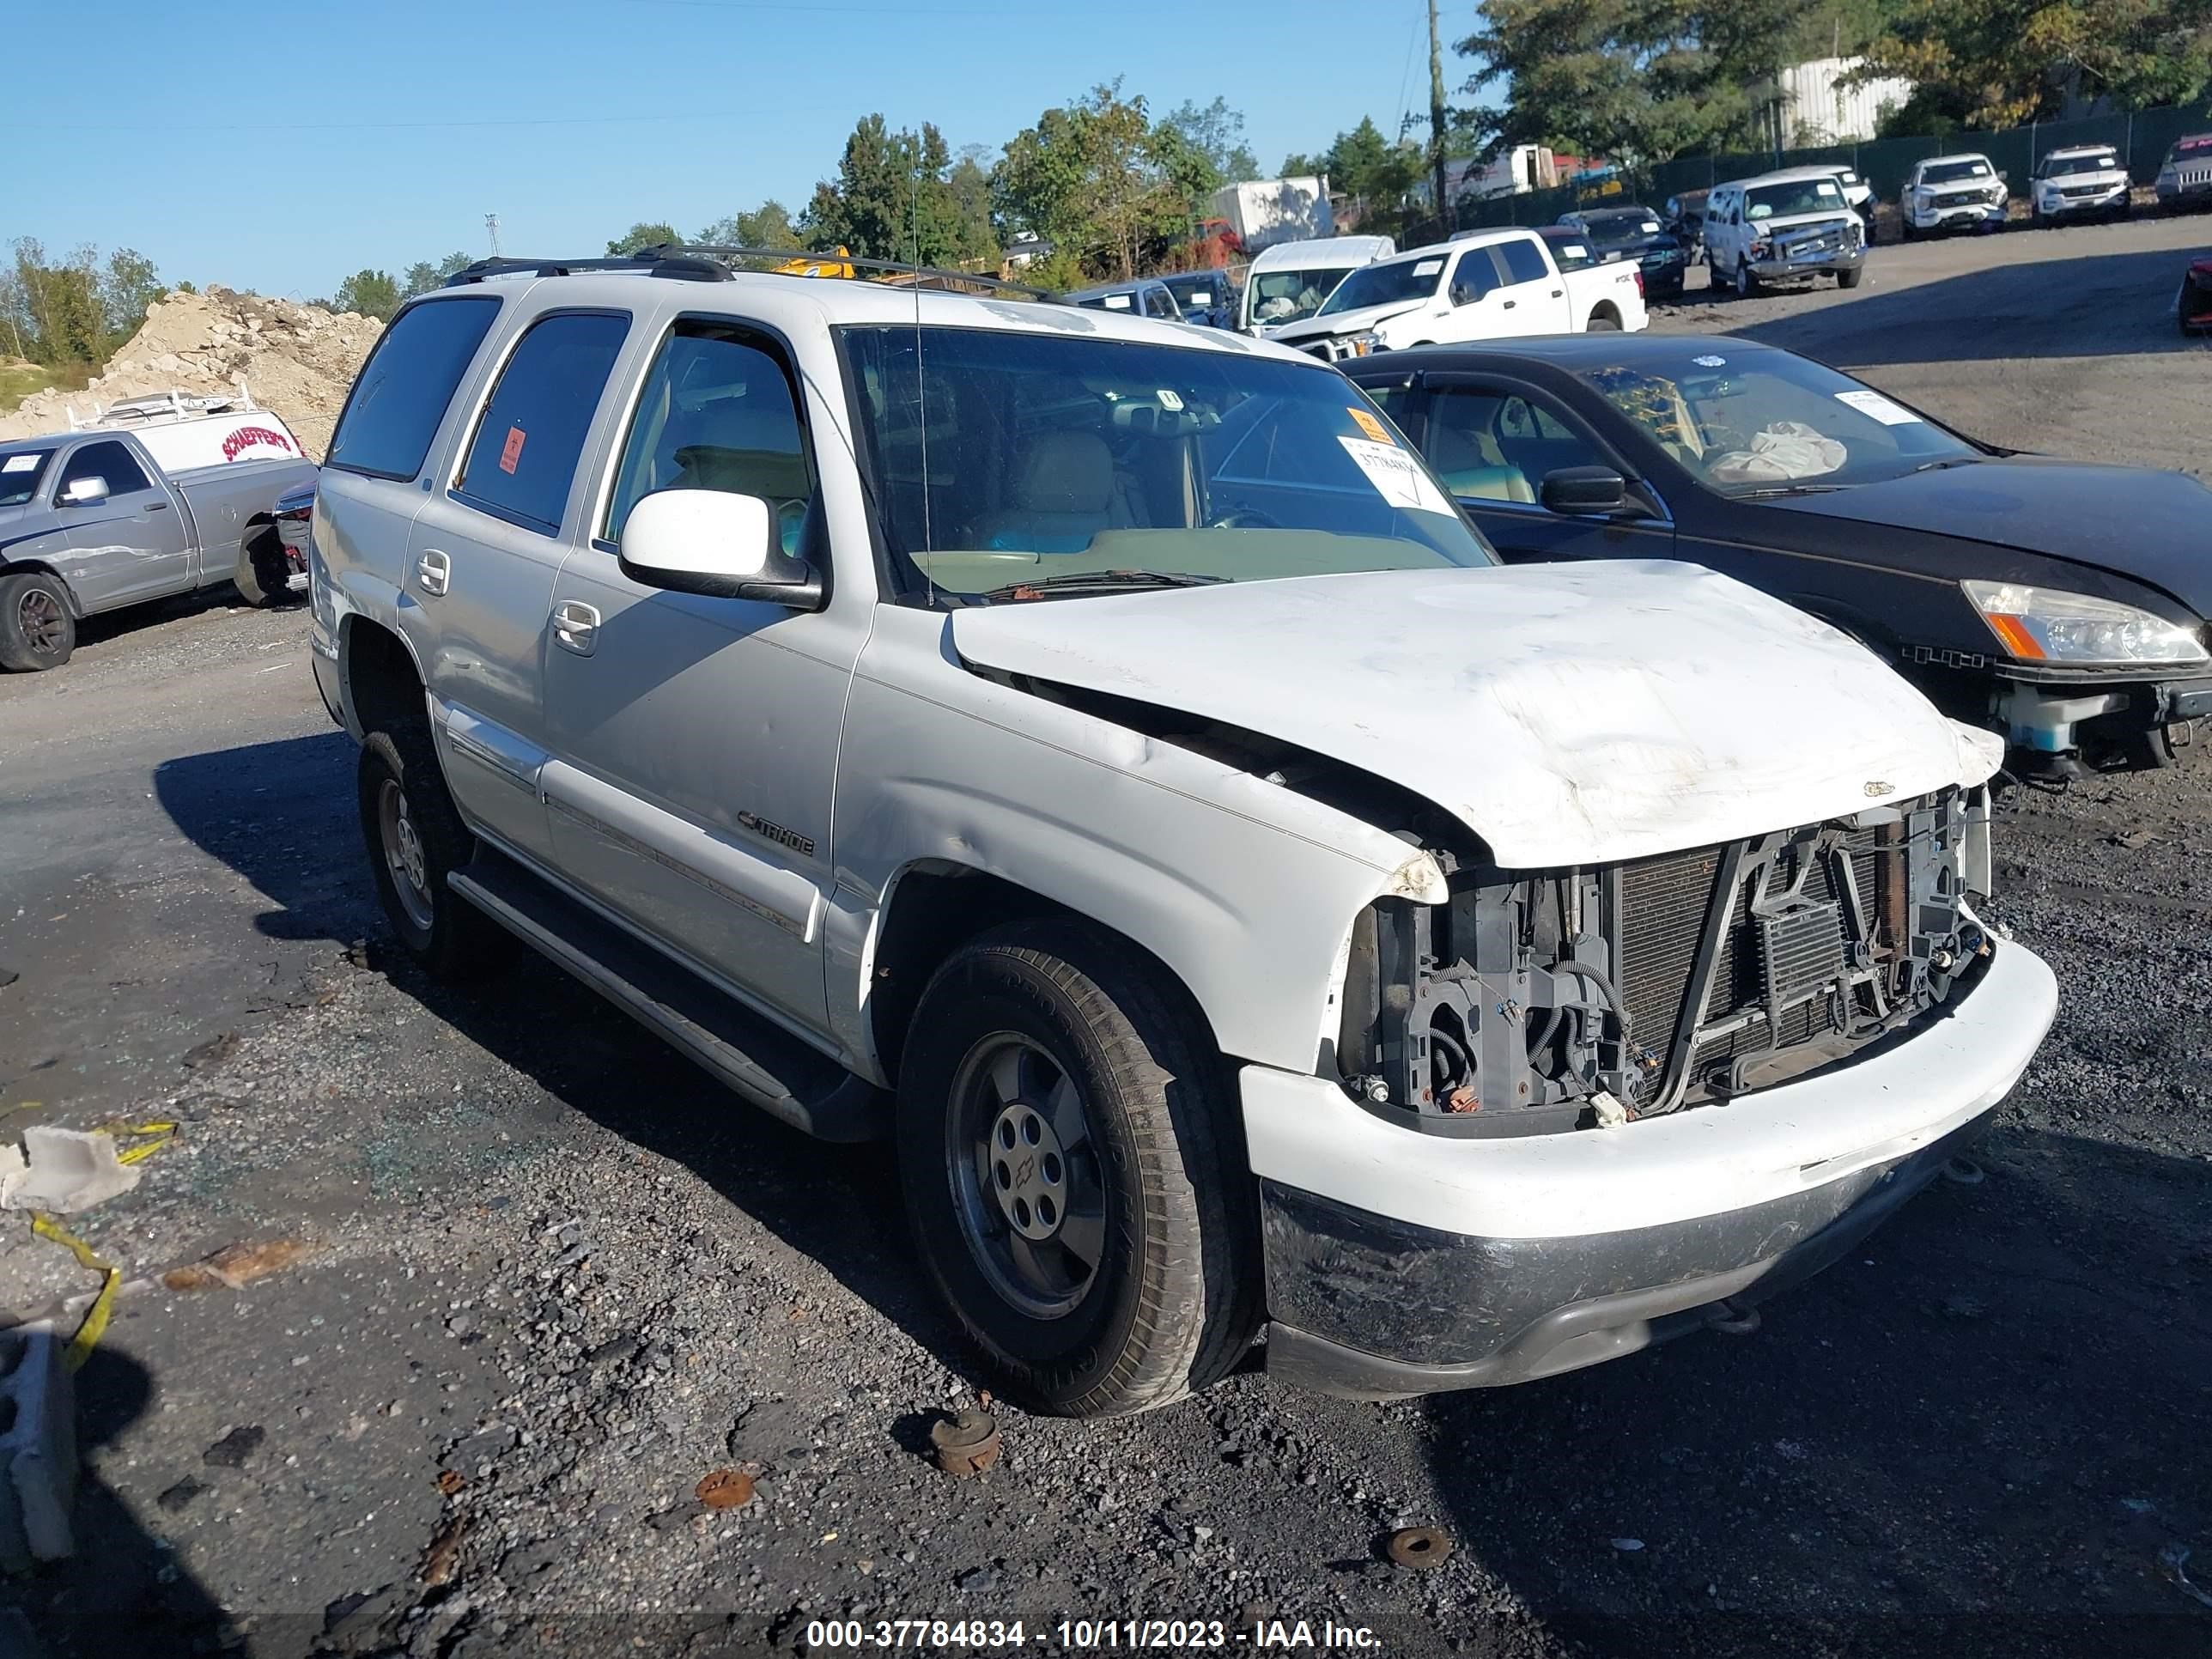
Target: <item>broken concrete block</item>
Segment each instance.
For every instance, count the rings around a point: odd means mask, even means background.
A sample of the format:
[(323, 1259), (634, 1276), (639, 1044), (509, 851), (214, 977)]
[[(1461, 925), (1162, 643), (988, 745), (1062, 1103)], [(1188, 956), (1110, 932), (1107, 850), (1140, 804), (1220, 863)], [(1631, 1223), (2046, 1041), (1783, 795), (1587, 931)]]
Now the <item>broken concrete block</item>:
[(0, 1208), (42, 1211), (63, 1214), (78, 1212), (136, 1187), (143, 1171), (118, 1163), (113, 1138), (106, 1134), (40, 1126), (24, 1130), (22, 1151), (0, 1146)]
[(36, 1563), (65, 1559), (73, 1552), (71, 1518), (78, 1463), (74, 1425), (73, 1387), (64, 1360), (66, 1341), (48, 1324), (42, 1322), (0, 1332), (0, 1571), (26, 1572)]

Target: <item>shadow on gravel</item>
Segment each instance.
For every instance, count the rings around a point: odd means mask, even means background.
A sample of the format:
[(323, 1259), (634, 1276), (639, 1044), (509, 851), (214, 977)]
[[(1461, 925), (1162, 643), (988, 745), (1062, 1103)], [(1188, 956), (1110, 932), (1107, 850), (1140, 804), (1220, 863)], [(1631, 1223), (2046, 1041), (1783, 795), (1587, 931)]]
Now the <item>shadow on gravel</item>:
[[(0, 1653), (36, 1659), (103, 1659), (126, 1653), (135, 1659), (176, 1659), (225, 1650), (235, 1634), (219, 1603), (141, 1523), (129, 1504), (89, 1468), (81, 1472), (73, 1518), (74, 1556), (23, 1578), (0, 1577)], [(150, 1409), (154, 1382), (145, 1367), (112, 1341), (94, 1350), (75, 1381), (80, 1454), (96, 1456)], [(22, 1632), (9, 1630), (8, 1611), (14, 1608), (36, 1635), (28, 1650), (19, 1646)], [(198, 1482), (179, 1482), (178, 1503), (213, 1501)]]
[(398, 956), (375, 897), (354, 805), (356, 748), (342, 732), (186, 757), (161, 766), (155, 776), (157, 797), (181, 832), (249, 881), (276, 907), (256, 921), (262, 933), (290, 939), (372, 940), (374, 967), (427, 1011), (560, 1101), (642, 1148), (686, 1165), (802, 1254), (812, 1258), (957, 1372), (968, 1368), (956, 1329), (942, 1316), (914, 1268), (895, 1173), (884, 1152), (817, 1143), (747, 1105), (592, 993), (526, 949), (505, 975), (489, 984), (463, 988), (434, 982)]
[(1840, 1265), (1763, 1307), (1763, 1329), (1747, 1338), (1696, 1334), (1656, 1350), (1547, 1382), (1428, 1401), (1434, 1472), (1458, 1536), (1558, 1631), (1597, 1654), (1687, 1659), (1818, 1653), (1998, 1659), (2212, 1653), (2212, 1618), (2161, 1572), (2161, 1549), (2194, 1543), (2199, 1565), (2212, 1556), (2212, 1164), (2028, 1129), (1999, 1129), (1981, 1145), (1982, 1185), (1935, 1184)]
[(2007, 237), (1991, 252), (1987, 268), (1896, 289), (1881, 285), (1880, 251), (1869, 260), (1869, 284), (1850, 300), (1737, 328), (1730, 325), (1729, 300), (1693, 294), (1694, 309), (1715, 330), (1805, 353), (1843, 368), (2007, 360), (2021, 356), (2023, 338), (2041, 338), (2058, 331), (2063, 355), (2159, 356), (2203, 351), (2203, 343), (2182, 337), (2172, 320), (2172, 304), (2190, 254), (2181, 250), (2154, 250), (2012, 262), (2003, 257)]

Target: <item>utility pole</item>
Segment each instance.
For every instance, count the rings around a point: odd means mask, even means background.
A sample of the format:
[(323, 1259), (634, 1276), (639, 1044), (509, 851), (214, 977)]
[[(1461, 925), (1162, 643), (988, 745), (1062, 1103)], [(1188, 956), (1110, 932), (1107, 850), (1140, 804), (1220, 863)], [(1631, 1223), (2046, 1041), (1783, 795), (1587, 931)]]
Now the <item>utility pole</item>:
[(1437, 0), (1428, 0), (1431, 139), (1431, 161), (1437, 212), (1445, 222), (1447, 231), (1455, 227), (1455, 212), (1447, 193), (1444, 131), (1446, 117), (1438, 27)]
[(489, 234), (492, 258), (499, 258), (501, 252), (499, 237), (500, 221), (496, 211), (484, 215), (484, 222)]

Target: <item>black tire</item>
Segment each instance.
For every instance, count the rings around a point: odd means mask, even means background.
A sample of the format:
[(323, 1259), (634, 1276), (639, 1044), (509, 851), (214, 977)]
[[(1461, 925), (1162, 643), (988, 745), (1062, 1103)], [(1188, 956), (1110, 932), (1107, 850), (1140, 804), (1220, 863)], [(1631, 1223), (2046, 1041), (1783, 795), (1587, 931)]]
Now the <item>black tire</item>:
[[(366, 738), (357, 767), (359, 813), (366, 846), (380, 899), (398, 941), (424, 969), (442, 981), (479, 979), (503, 966), (513, 954), (513, 940), (501, 928), (451, 890), (446, 877), (471, 861), (475, 840), (462, 821), (444, 782), (428, 732), (418, 726), (369, 732)], [(394, 809), (407, 830), (398, 831), (386, 812)], [(411, 855), (404, 847), (411, 832)], [(411, 876), (406, 866), (420, 863)]]
[(1592, 316), (1586, 326), (1586, 331), (1621, 331), (1622, 325), (1617, 318)]
[(60, 578), (40, 570), (0, 579), (0, 667), (13, 672), (38, 672), (58, 667), (69, 661), (76, 641), (75, 616), (67, 586)]
[(234, 586), (248, 605), (258, 608), (273, 608), (290, 602), (290, 567), (281, 537), (273, 526), (261, 526), (250, 528), (243, 540), (234, 573)]
[(1837, 273), (1838, 286), (1841, 289), (1853, 289), (1860, 285), (1863, 274), (1863, 267), (1838, 270)]
[(1909, 216), (1900, 216), (1899, 224), (1899, 241), (1908, 243), (1916, 240), (1919, 233)]
[(1748, 261), (1739, 256), (1733, 278), (1733, 291), (1739, 299), (1749, 299), (1757, 297), (1760, 291), (1760, 285), (1756, 274), (1751, 268)]
[[(1125, 945), (1087, 924), (1043, 921), (998, 929), (961, 949), (934, 975), (915, 1011), (900, 1067), (897, 1140), (902, 1183), (914, 1235), (933, 1283), (992, 1370), (994, 1387), (1031, 1409), (1083, 1419), (1125, 1415), (1166, 1405), (1224, 1376), (1249, 1346), (1260, 1315), (1255, 1187), (1244, 1162), (1231, 1076), (1194, 1011)], [(1033, 1217), (1018, 1194), (1048, 1179), (1067, 1203), (1055, 1221), (1041, 1194)], [(1067, 1271), (1055, 1305), (1030, 1270), (1048, 1263)], [(1000, 1131), (1023, 1124), (1009, 1154), (1020, 1174), (1004, 1169)], [(1019, 1219), (1058, 1231), (1017, 1239)]]

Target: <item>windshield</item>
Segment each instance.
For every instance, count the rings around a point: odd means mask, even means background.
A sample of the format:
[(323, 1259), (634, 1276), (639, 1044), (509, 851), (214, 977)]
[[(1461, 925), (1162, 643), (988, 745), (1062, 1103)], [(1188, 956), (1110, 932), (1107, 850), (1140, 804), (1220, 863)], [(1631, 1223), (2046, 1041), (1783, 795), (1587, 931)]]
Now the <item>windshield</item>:
[(1161, 346), (1076, 335), (887, 325), (842, 329), (872, 483), (891, 555), (914, 590), (969, 599), (1075, 575), (1129, 581), (1128, 572), (1199, 580), (1253, 580), (1353, 571), (1481, 565), (1496, 561), (1426, 468), (1358, 390), (1332, 369), (1223, 351)]
[(1181, 309), (1187, 312), (1209, 309), (1224, 301), (1225, 283), (1219, 276), (1209, 275), (1201, 276), (1168, 277), (1164, 279)]
[(0, 456), (0, 507), (22, 506), (33, 499), (53, 450), (15, 451)]
[(1841, 191), (1832, 178), (1753, 187), (1746, 191), (1746, 219), (1756, 221), (1844, 209), (1845, 204)]
[(1800, 484), (1838, 487), (1884, 481), (1938, 463), (1978, 460), (1981, 452), (1862, 383), (1808, 360), (1779, 351), (1755, 351), (1734, 361), (1717, 353), (1686, 351), (1670, 363), (1648, 356), (1636, 366), (1615, 365), (1584, 371), (1584, 378), (1701, 481), (1723, 494), (1746, 495)]
[(1923, 167), (1920, 180), (1924, 185), (1946, 185), (1989, 178), (1991, 174), (1990, 166), (1984, 159), (1974, 158), (1962, 161), (1929, 163)]
[(1441, 254), (1435, 257), (1387, 262), (1367, 266), (1349, 275), (1321, 309), (1321, 315), (1337, 314), (1364, 307), (1429, 297), (1436, 291), (1446, 258)]
[(1638, 208), (1584, 214), (1582, 220), (1590, 240), (1601, 249), (1616, 246), (1659, 234), (1660, 227), (1656, 213)]
[(1263, 271), (1248, 278), (1251, 321), (1273, 325), (1300, 320), (1316, 314), (1348, 275), (1351, 266)]
[(2094, 155), (2047, 158), (2045, 166), (2045, 176), (2053, 178), (2070, 175), (2118, 171), (2119, 164), (2114, 153), (2106, 152)]

